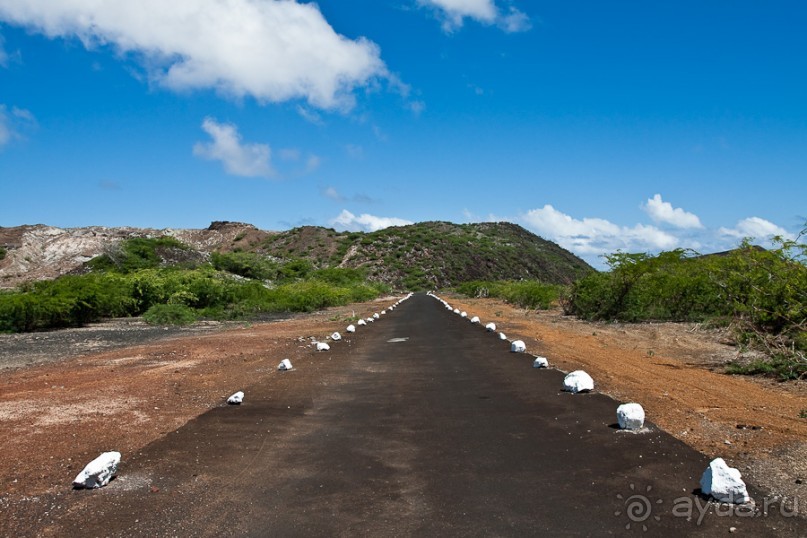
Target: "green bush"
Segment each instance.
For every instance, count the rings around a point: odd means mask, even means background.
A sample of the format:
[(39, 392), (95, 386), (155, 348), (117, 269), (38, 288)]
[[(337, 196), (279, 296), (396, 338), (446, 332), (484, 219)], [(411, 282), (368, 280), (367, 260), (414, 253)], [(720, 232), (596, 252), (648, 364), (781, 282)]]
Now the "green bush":
[(469, 297), (497, 297), (522, 308), (535, 309), (548, 309), (559, 298), (561, 287), (556, 285), (546, 284), (536, 281), (470, 281), (457, 286), (457, 291)]
[(196, 312), (191, 308), (182, 304), (159, 304), (151, 307), (143, 314), (143, 318), (147, 323), (157, 325), (187, 325), (191, 324), (197, 320)]
[(188, 247), (173, 237), (164, 236), (156, 238), (133, 238), (124, 241), (104, 254), (93, 259), (88, 262), (90, 268), (97, 271), (107, 271), (112, 270), (124, 273), (131, 273), (139, 270), (160, 267), (163, 259), (179, 252), (188, 251)]
[(273, 280), (277, 279), (280, 273), (279, 264), (266, 257), (254, 253), (240, 252), (234, 252), (232, 253), (213, 253), (211, 257), (211, 263), (215, 269), (228, 272), (234, 274), (247, 278), (259, 280)]
[(1, 261), (6, 258), (7, 252), (6, 247), (0, 246), (0, 261)]

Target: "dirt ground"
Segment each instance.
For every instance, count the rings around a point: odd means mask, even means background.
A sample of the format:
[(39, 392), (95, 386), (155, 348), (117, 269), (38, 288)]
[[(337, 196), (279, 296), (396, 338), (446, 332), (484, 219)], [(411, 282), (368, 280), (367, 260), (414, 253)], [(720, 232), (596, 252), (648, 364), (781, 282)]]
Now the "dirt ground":
[[(71, 481), (86, 463), (105, 450), (134, 453), (213, 407), (221, 406), (227, 396), (247, 385), (271, 380), (281, 359), (312, 361), (310, 337), (322, 338), (345, 327), (353, 314), (366, 317), (394, 300), (385, 299), (267, 323), (201, 326), (159, 335), (144, 327), (134, 327), (124, 341), (112, 346), (101, 333), (108, 325), (86, 331), (93, 343), (82, 342), (76, 331), (20, 336), (0, 334), (0, 361), (15, 367), (0, 370), (0, 505), (0, 512), (30, 524), (33, 512), (53, 509), (43, 505), (39, 495), (69, 490)], [(621, 400), (642, 403), (650, 421), (707, 455), (723, 457), (757, 485), (772, 494), (800, 500), (799, 510), (807, 514), (807, 420), (798, 415), (807, 408), (807, 390), (802, 383), (783, 383), (721, 374), (722, 367), (738, 353), (720, 332), (702, 330), (696, 325), (666, 324), (631, 325), (587, 323), (562, 316), (559, 312), (526, 312), (495, 300), (447, 298), (451, 304), (498, 326), (510, 339), (524, 339), (529, 353), (547, 356), (552, 366), (565, 371), (584, 369), (594, 377), (598, 390)]]

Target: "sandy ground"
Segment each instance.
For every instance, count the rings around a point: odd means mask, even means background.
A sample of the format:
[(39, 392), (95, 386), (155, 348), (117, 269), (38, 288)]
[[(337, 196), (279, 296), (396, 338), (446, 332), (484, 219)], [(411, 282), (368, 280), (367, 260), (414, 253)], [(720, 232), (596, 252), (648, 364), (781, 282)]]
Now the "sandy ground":
[[(310, 337), (324, 338), (336, 330), (343, 331), (353, 313), (365, 317), (393, 301), (386, 299), (268, 323), (196, 328), (190, 334), (179, 332), (155, 341), (152, 333), (142, 332), (145, 342), (111, 348), (99, 343), (92, 349), (65, 345), (58, 354), (57, 333), (48, 333), (49, 352), (43, 354), (33, 338), (27, 350), (14, 335), (0, 335), (0, 349), (16, 345), (16, 364), (25, 364), (27, 354), (38, 357), (35, 364), (0, 370), (0, 381), (0, 513), (30, 525), (37, 511), (48, 511), (39, 496), (69, 490), (71, 481), (86, 463), (107, 449), (132, 454), (213, 407), (221, 406), (226, 397), (246, 385), (271, 381), (282, 358), (311, 360)], [(641, 402), (650, 421), (709, 456), (721, 456), (769, 493), (799, 500), (800, 511), (807, 514), (807, 420), (798, 416), (807, 406), (807, 391), (802, 383), (783, 383), (723, 375), (722, 366), (737, 354), (720, 333), (680, 324), (627, 325), (586, 323), (562, 316), (559, 312), (526, 312), (494, 300), (446, 298), (456, 306), (495, 324), (511, 338), (524, 339), (529, 353), (547, 356), (553, 366), (565, 371), (584, 369), (594, 377), (598, 389), (620, 400)], [(3, 360), (15, 360), (7, 353)]]

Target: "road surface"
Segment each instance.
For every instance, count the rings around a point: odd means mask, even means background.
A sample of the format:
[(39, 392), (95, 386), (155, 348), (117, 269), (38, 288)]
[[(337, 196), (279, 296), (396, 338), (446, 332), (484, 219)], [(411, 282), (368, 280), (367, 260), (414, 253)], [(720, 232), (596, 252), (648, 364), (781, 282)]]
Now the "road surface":
[[(432, 297), (417, 295), (321, 354), (305, 347), (292, 360), (296, 369), (270, 376), (265, 384), (232, 388), (247, 393), (241, 406), (219, 406), (135, 454), (124, 454), (118, 478), (101, 490), (72, 492), (54, 512), (52, 523), (35, 534), (59, 536), (596, 536), (608, 535), (707, 536), (736, 532), (748, 536), (805, 536), (805, 524), (773, 503), (766, 514), (744, 511), (732, 514), (698, 496), (699, 480), (709, 460), (652, 425), (646, 434), (623, 433), (615, 427), (617, 402), (599, 393), (571, 395), (560, 391), (563, 372), (532, 368), (532, 355), (510, 353), (508, 345), (479, 326), (451, 313)], [(749, 488), (761, 507), (764, 494)]]

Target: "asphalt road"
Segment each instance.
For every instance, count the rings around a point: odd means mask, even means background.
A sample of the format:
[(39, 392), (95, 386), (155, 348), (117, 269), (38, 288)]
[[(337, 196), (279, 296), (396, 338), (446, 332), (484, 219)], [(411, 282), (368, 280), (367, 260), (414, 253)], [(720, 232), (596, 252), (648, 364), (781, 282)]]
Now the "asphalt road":
[[(510, 354), (508, 343), (444, 309), (436, 299), (418, 295), (325, 353), (303, 350), (292, 360), (296, 370), (271, 376), (268, 383), (244, 388), (244, 405), (218, 407), (136, 454), (125, 455), (117, 479), (101, 490), (72, 492), (45, 533), (57, 536), (588, 536), (619, 535), (685, 536), (690, 535), (805, 536), (805, 523), (772, 504), (766, 514), (744, 511), (732, 514), (698, 496), (699, 479), (709, 460), (650, 424), (650, 433), (630, 434), (615, 429), (617, 402), (599, 393), (573, 395), (560, 391), (563, 372), (532, 369), (532, 355)], [(751, 487), (751, 493), (762, 506), (763, 494)]]

